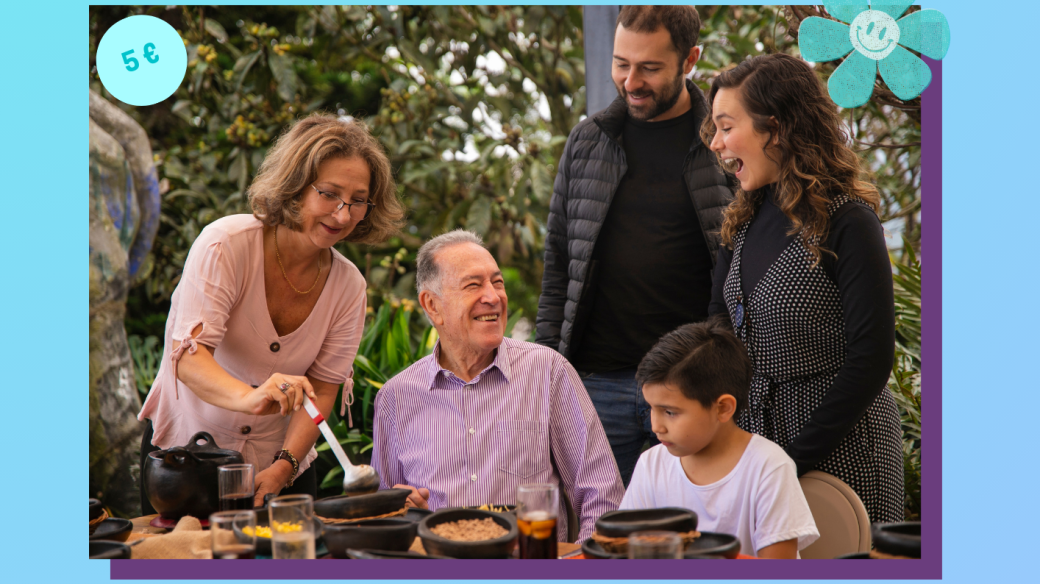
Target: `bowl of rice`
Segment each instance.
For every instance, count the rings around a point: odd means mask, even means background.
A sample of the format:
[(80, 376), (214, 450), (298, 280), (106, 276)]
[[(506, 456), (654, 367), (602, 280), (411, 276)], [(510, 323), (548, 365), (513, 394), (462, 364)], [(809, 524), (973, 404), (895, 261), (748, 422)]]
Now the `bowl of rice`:
[(472, 509), (460, 509), (456, 508), (434, 512), (420, 521), (418, 528), (418, 534), (427, 553), (462, 559), (492, 559), (509, 557), (517, 544), (518, 530), (515, 515)]

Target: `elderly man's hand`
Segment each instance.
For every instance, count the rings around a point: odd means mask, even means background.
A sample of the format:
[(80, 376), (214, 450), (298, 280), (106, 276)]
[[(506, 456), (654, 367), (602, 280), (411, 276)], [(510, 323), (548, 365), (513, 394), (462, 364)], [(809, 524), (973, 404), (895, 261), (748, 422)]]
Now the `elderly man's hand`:
[(428, 489), (424, 488), (417, 489), (411, 486), (402, 484), (396, 484), (391, 488), (396, 488), (409, 489), (411, 492), (405, 502), (406, 507), (415, 507), (423, 509), (428, 509), (428, 501), (430, 494)]

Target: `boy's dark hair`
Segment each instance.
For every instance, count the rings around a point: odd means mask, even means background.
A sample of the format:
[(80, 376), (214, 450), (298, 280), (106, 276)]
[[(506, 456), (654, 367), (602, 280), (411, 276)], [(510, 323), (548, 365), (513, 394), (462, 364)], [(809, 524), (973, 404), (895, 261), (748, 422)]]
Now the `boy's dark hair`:
[(701, 23), (698, 12), (693, 6), (687, 5), (654, 6), (638, 5), (627, 5), (621, 7), (616, 23), (631, 31), (641, 33), (652, 33), (658, 31), (662, 26), (666, 28), (670, 35), (672, 43), (680, 58), (680, 63), (687, 58), (691, 49), (697, 45)]
[(715, 316), (703, 322), (684, 325), (662, 337), (644, 357), (638, 367), (636, 375), (637, 384), (641, 387), (647, 383), (663, 384), (667, 383), (678, 387), (686, 398), (697, 401), (706, 408), (711, 407), (721, 395), (730, 394), (736, 399), (735, 418), (748, 407), (748, 396), (752, 373), (752, 365), (742, 343), (734, 334), (726, 318)]

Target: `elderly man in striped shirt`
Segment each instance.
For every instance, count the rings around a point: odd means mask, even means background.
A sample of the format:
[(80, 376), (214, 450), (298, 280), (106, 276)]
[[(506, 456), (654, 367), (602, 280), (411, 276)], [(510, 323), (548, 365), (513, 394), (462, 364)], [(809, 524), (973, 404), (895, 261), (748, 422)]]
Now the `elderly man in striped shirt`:
[[(562, 486), (580, 522), (579, 541), (592, 535), (595, 521), (603, 513), (618, 508), (625, 491), (601, 423), (577, 373), (558, 352), (539, 345), (504, 337), (507, 315), (507, 299), (502, 272), (477, 235), (459, 229), (432, 239), (418, 251), (416, 280), (420, 303), (440, 338), (432, 354), (420, 360), (386, 383), (376, 396), (373, 463), (381, 478), (381, 487), (411, 487), (410, 504), (430, 508), (490, 504), (514, 504), (517, 486), (528, 483), (553, 483)], [(560, 540), (567, 539), (566, 510), (561, 508), (558, 529)]]

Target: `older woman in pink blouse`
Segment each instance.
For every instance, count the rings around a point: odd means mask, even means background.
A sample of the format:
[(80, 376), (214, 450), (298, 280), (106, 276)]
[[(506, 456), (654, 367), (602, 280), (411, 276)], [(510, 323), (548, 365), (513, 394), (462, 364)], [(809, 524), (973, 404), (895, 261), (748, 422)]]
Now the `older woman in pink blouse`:
[[(398, 229), (404, 211), (397, 199), (389, 162), (378, 143), (361, 123), (315, 114), (296, 123), (273, 145), (248, 191), (253, 214), (228, 216), (207, 226), (192, 245), (175, 292), (166, 328), (163, 361), (138, 419), (150, 421), (142, 443), (142, 466), (149, 451), (185, 445), (198, 430), (211, 433), (220, 447), (238, 450), (257, 471), (255, 501), (259, 506), (265, 494), (297, 492), (315, 494), (317, 484), (311, 464), (317, 455), (313, 447), (319, 431), (301, 407), (306, 396), (314, 400), (322, 414), (328, 416), (341, 383), (345, 394), (353, 389), (352, 366), (362, 333), (366, 306), (366, 282), (355, 266), (332, 247), (339, 241), (374, 243), (383, 242)], [(151, 509), (143, 495), (144, 509)]]

